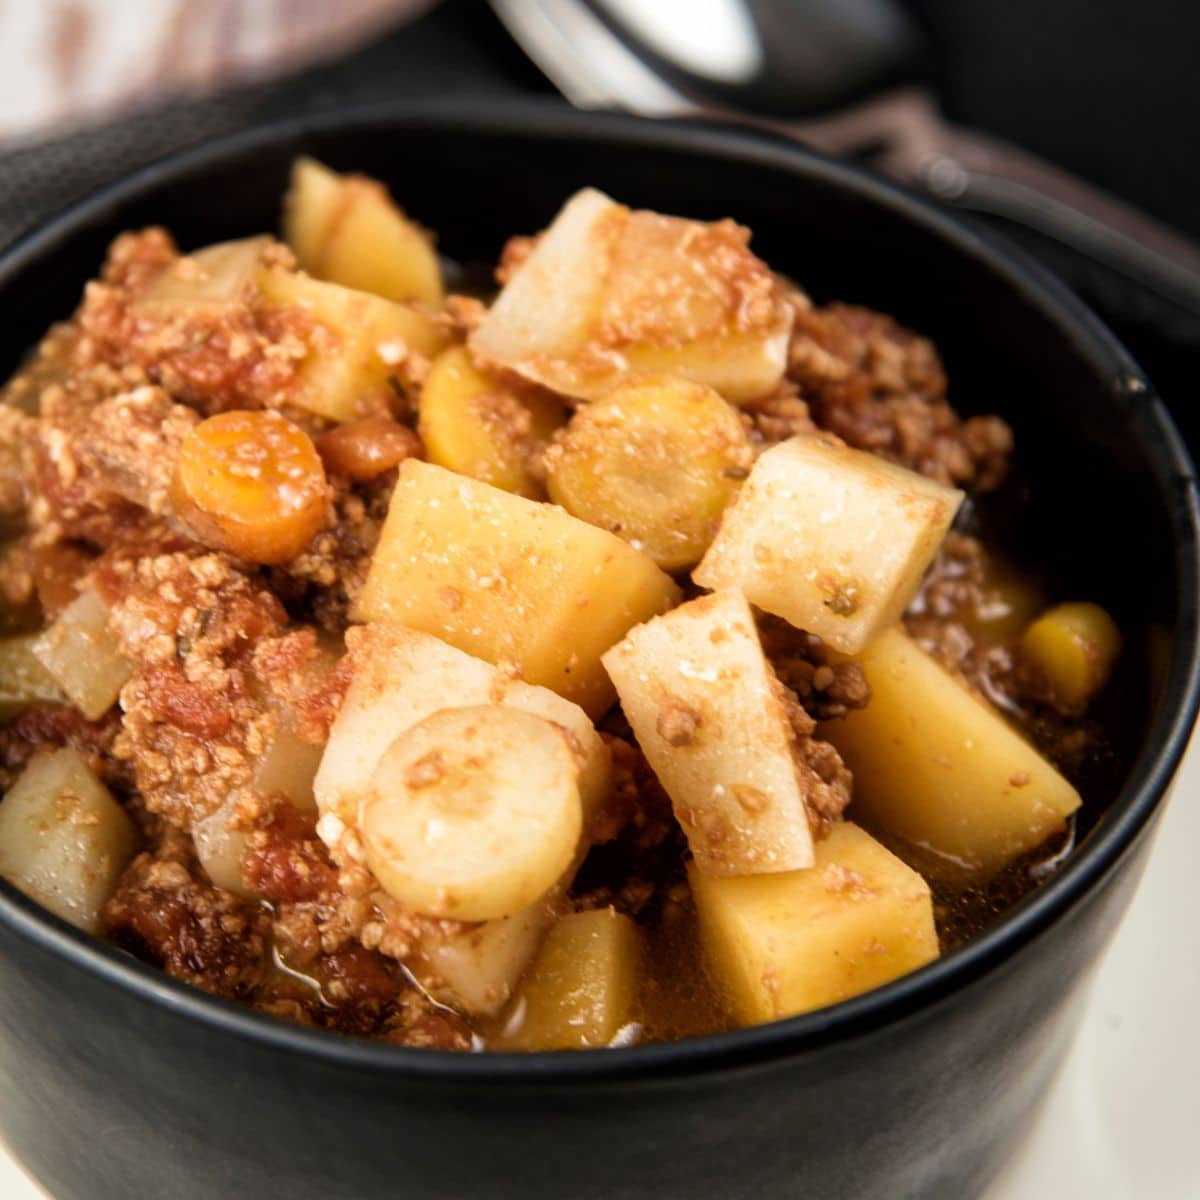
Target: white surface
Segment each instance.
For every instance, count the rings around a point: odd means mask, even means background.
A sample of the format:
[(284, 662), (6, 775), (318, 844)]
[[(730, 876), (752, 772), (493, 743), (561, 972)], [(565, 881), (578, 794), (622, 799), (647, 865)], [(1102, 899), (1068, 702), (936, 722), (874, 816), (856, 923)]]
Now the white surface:
[[(1200, 1074), (1200, 1039), (1195, 1030), (1196, 1014), (1200, 1014), (1200, 937), (1196, 933), (1193, 849), (1200, 845), (1200, 741), (1194, 738), (1139, 892), (1097, 976), (1083, 1028), (1031, 1139), (984, 1200), (1030, 1200), (1035, 1197), (1074, 1200), (1191, 1200), (1200, 1197), (1200, 1155), (1196, 1150), (1194, 1090)], [(44, 1200), (44, 1195), (0, 1148), (0, 1197), (4, 1200)]]
[(1200, 1070), (1200, 1040), (1195, 1027), (1200, 1008), (1200, 938), (1197, 934), (1194, 853), (1200, 839), (1200, 738), (1194, 737), (1138, 893), (1095, 981), (1083, 1028), (1030, 1140), (985, 1200), (1024, 1200), (1047, 1196), (1059, 1200), (1193, 1200), (1200, 1196), (1200, 1155), (1194, 1142), (1196, 1123), (1194, 1093)]

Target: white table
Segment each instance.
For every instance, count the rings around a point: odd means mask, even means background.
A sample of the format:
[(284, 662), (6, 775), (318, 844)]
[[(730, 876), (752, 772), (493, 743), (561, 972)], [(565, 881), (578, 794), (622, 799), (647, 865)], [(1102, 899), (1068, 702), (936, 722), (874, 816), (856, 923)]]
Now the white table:
[[(1195, 1148), (1195, 1104), (1190, 1100), (1200, 1076), (1200, 1036), (1195, 1029), (1200, 1010), (1200, 936), (1196, 933), (1195, 856), (1200, 846), (1200, 748), (1194, 739), (1170, 808), (1163, 821), (1144, 881), (1097, 977), (1084, 1026), (1033, 1135), (985, 1200), (1030, 1200), (1035, 1197), (1076, 1200), (1195, 1200), (1200, 1196), (1200, 1155)], [(44, 1195), (0, 1148), (0, 1196), (5, 1200), (44, 1200)]]

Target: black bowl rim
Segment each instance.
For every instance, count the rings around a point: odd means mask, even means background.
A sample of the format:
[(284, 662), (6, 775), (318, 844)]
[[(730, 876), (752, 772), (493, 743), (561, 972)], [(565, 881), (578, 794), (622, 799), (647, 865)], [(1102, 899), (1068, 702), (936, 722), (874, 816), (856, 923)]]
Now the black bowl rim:
[[(43, 949), (141, 999), (229, 1036), (354, 1070), (403, 1078), (502, 1085), (658, 1078), (752, 1064), (824, 1048), (906, 1018), (997, 968), (1084, 897), (1112, 869), (1151, 820), (1179, 767), (1200, 703), (1200, 642), (1196, 607), (1182, 610), (1165, 686), (1148, 736), (1123, 790), (1107, 814), (1055, 877), (1003, 917), (996, 926), (953, 952), (888, 985), (824, 1009), (748, 1029), (665, 1043), (588, 1052), (470, 1054), (386, 1045), (289, 1024), (185, 985), (73, 928), (0, 879), (0, 924)], [(477, 100), (383, 103), (300, 116), (252, 127), (161, 158), (63, 209), (32, 232), (0, 251), (0, 296), (12, 276), (72, 234), (115, 213), (145, 190), (204, 170), (259, 147), (352, 128), (564, 137), (580, 142), (691, 150), (733, 163), (752, 163), (817, 177), (893, 211), (981, 262), (1056, 326), (1132, 401), (1160, 487), (1168, 493), (1176, 565), (1184, 598), (1200, 596), (1200, 506), (1195, 469), (1165, 407), (1130, 355), (1092, 312), (1057, 279), (1004, 240), (981, 232), (897, 185), (781, 137), (700, 121), (651, 121), (615, 113), (582, 112), (545, 100), (489, 98), (485, 105)]]

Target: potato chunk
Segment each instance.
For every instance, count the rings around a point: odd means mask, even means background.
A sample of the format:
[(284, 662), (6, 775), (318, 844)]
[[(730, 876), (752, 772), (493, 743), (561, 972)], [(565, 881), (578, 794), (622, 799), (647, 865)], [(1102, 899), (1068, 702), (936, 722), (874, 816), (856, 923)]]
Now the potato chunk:
[(118, 639), (108, 624), (110, 611), (94, 589), (87, 588), (63, 610), (56, 621), (40, 636), (34, 646), (34, 654), (73, 704), (89, 719), (98, 719), (115, 703), (121, 689), (132, 675), (133, 667), (120, 651)]
[(61, 704), (66, 698), (53, 677), (40, 662), (34, 651), (37, 641), (37, 634), (0, 638), (0, 721), (8, 719), (34, 704)]
[(624, 385), (603, 398), (580, 408), (545, 457), (550, 497), (580, 519), (615, 533), (648, 555), (665, 570), (672, 571), (695, 565), (711, 542), (724, 509), (733, 498), (753, 459), (748, 437), (737, 413), (714, 390), (677, 377), (648, 375)]
[(814, 854), (806, 798), (821, 781), (793, 756), (793, 734), (774, 675), (763, 654), (751, 612), (743, 595), (731, 591), (698, 598), (634, 629), (602, 658), (641, 748), (670, 798), (699, 868), (707, 874), (731, 875), (786, 871), (811, 866)]
[(236, 796), (207, 815), (194, 822), (191, 830), (196, 854), (201, 866), (213, 884), (222, 889), (250, 899), (253, 895), (244, 884), (242, 867), (247, 847), (246, 835), (242, 830), (230, 827), (238, 804)]
[(287, 396), (292, 404), (339, 423), (386, 411), (395, 397), (391, 379), (412, 351), (427, 358), (439, 353), (449, 338), (430, 314), (411, 306), (272, 266), (259, 271), (259, 286), (267, 303), (282, 308), (298, 308), (310, 314), (319, 325), (309, 338), (309, 352), (301, 366), (296, 388)]
[(549, 892), (568, 872), (580, 843), (582, 812), (577, 786), (580, 763), (559, 726), (520, 709), (496, 704), (439, 710), (397, 737), (377, 764), (360, 803), (359, 826), (368, 865), (385, 890), (408, 909), (428, 916), (486, 922), (518, 913)]
[(715, 878), (689, 866), (689, 880), (699, 916), (702, 942), (711, 973), (735, 1015), (746, 1024), (764, 1023), (829, 1005), (885, 984), (935, 959), (939, 952), (929, 888), (919, 875), (853, 823), (840, 821), (816, 847), (816, 863), (811, 869), (770, 876)]
[(541, 716), (567, 731), (583, 759), (578, 785), (586, 817), (595, 814), (611, 790), (611, 754), (586, 714), (576, 704), (543, 687), (528, 684), (422, 631), (396, 626), (374, 625), (349, 631), (347, 638), (354, 659), (351, 681), (320, 762), (313, 788), (322, 813), (332, 813), (344, 824), (354, 824), (358, 802), (378, 762), (395, 737), (441, 709), (482, 704), (503, 704)]
[(606, 1047), (632, 1020), (640, 962), (643, 952), (642, 935), (632, 920), (608, 908), (561, 916), (550, 931), (520, 991), (510, 1031), (503, 1033), (494, 1043), (494, 1049), (530, 1051)]
[(732, 507), (727, 510), (712, 546), (692, 577), (705, 588), (740, 588), (752, 603), (821, 638), (838, 650), (854, 654), (902, 615), (956, 513), (963, 494), (871, 455), (848, 447), (826, 434), (796, 436), (762, 454)]
[(135, 850), (136, 834), (130, 819), (76, 751), (65, 749), (35, 757), (0, 803), (0, 873), (37, 902), (84, 931), (96, 932), (100, 910), (115, 888), (119, 876)]
[(728, 220), (711, 224), (627, 208), (588, 188), (571, 198), (492, 306), (470, 341), (473, 351), (555, 391), (581, 399), (595, 399), (637, 371), (668, 371), (710, 386), (735, 403), (770, 393), (783, 375), (792, 316), (769, 269), (748, 250), (748, 232)]
[(537, 392), (521, 398), (475, 367), (464, 347), (456, 345), (442, 352), (434, 363), (420, 394), (419, 429), (428, 461), (525, 497), (539, 497), (545, 492), (532, 475), (529, 468), (531, 458), (565, 420), (563, 405), (555, 398)]
[(559, 886), (527, 908), (508, 917), (469, 926), (418, 947), (422, 976), (433, 974), (425, 985), (440, 1000), (472, 1015), (495, 1016), (513, 995), (519, 981), (534, 958), (546, 934), (565, 904), (565, 886)]
[(219, 314), (244, 301), (249, 290), (256, 282), (264, 251), (274, 243), (267, 235), (210, 245), (181, 257), (154, 279), (137, 300), (138, 309), (161, 316), (177, 313), (197, 314), (206, 313)]
[(855, 819), (921, 847), (939, 872), (992, 874), (1059, 831), (1081, 802), (1078, 792), (984, 700), (975, 694), (896, 628), (878, 638), (859, 658), (873, 693), (869, 705), (823, 725), (820, 732), (837, 747), (855, 776), (852, 810)]
[(444, 298), (440, 268), (430, 235), (401, 213), (382, 184), (360, 175), (339, 175), (310, 158), (300, 158), (294, 163), (291, 188), (285, 200), (284, 233), (302, 268), (318, 277), (395, 300), (416, 300), (436, 307)]
[[(313, 783), (322, 755), (322, 748), (302, 738), (297, 730), (295, 709), (277, 698), (273, 698), (274, 727), (267, 736), (265, 746), (254, 767), (249, 788), (258, 793), (285, 797), (295, 808), (305, 811), (315, 808)], [(209, 879), (220, 888), (248, 898), (254, 895), (244, 884), (243, 865), (247, 848), (247, 833), (234, 825), (242, 795), (234, 792), (224, 804), (192, 824), (191, 830), (198, 858)], [(327, 659), (310, 666), (302, 675), (312, 682), (331, 666)]]
[(382, 534), (355, 614), (359, 620), (392, 622), (424, 630), (492, 663), (514, 663), (526, 681), (549, 687), (596, 717), (611, 704), (614, 693), (599, 657), (633, 625), (670, 606), (679, 596), (678, 588), (651, 560), (617, 537), (574, 518), (557, 507), (525, 499), (411, 458), (403, 463)]

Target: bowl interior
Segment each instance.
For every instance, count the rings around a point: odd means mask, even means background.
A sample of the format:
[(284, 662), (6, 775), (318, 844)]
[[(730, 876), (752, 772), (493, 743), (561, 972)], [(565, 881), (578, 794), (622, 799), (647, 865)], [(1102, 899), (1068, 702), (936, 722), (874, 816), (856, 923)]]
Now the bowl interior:
[[(508, 235), (542, 229), (567, 196), (582, 186), (597, 186), (625, 203), (703, 218), (733, 217), (753, 230), (755, 249), (770, 265), (797, 280), (818, 302), (836, 299), (876, 307), (935, 340), (948, 369), (951, 401), (963, 414), (999, 412), (1015, 427), (1020, 484), (986, 515), (1022, 562), (1038, 564), (1060, 584), (1064, 598), (1094, 599), (1113, 611), (1127, 639), (1112, 715), (1119, 769), (1102, 772), (1086, 808), (1102, 827), (1119, 819), (1140, 822), (1153, 806), (1151, 775), (1167, 771), (1182, 748), (1195, 700), (1195, 580), (1194, 481), (1167, 417), (1125, 354), (1080, 306), (975, 235), (890, 187), (786, 145), (720, 130), (675, 126), (525, 107), (434, 113), (377, 112), (288, 125), (242, 137), (153, 168), (90, 201), (0, 258), (0, 289), (6, 318), (0, 336), (0, 375), (9, 373), (49, 324), (71, 313), (84, 281), (94, 276), (108, 241), (123, 229), (165, 224), (185, 248), (276, 228), (291, 161), (299, 152), (383, 179), (410, 214), (437, 232), (443, 253), (465, 263), (493, 263)], [(1073, 862), (1037, 904), (1066, 902), (1070, 874), (1085, 869)], [(992, 942), (1012, 934), (1015, 916), (990, 935)]]

